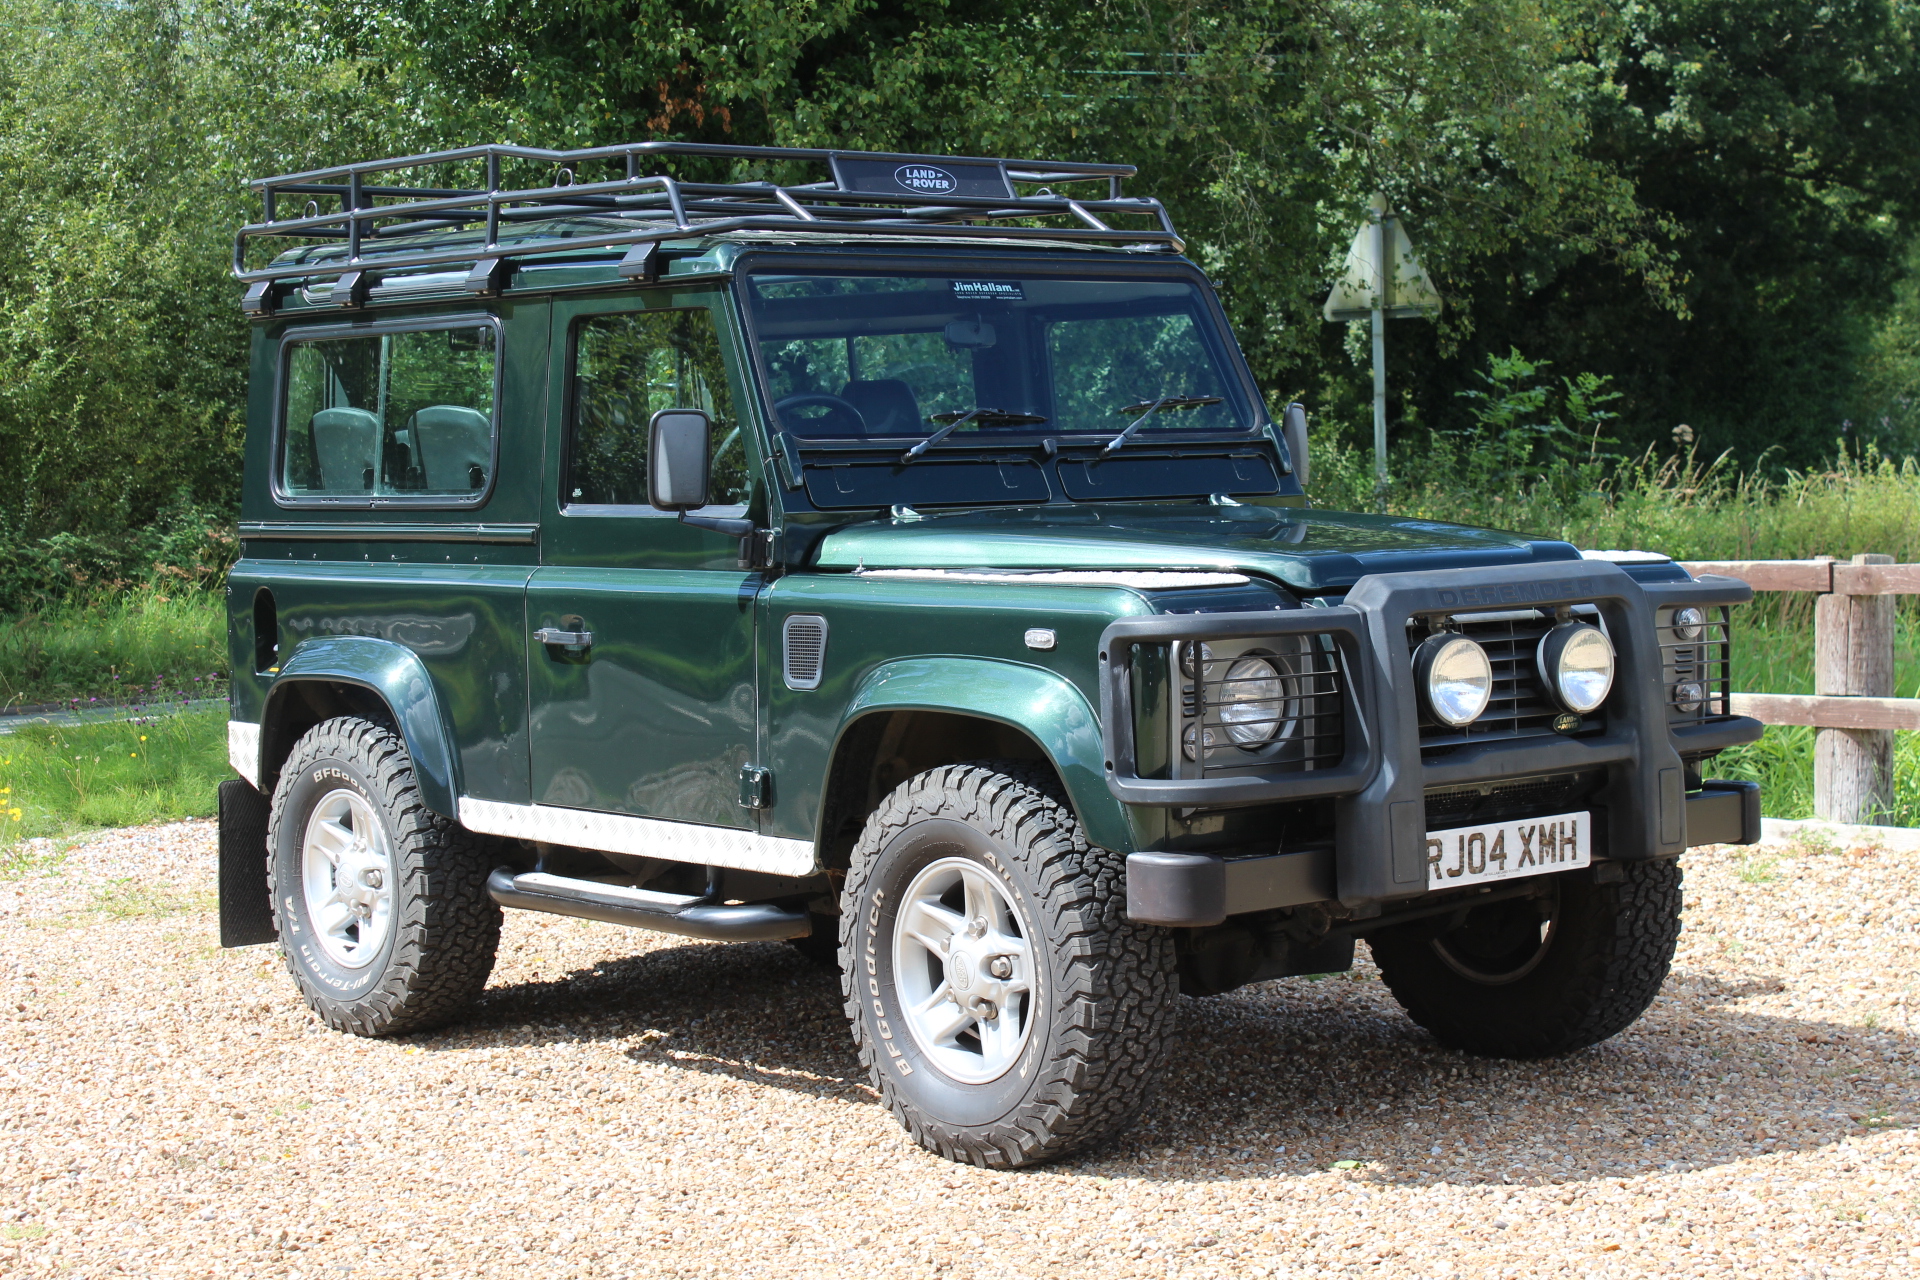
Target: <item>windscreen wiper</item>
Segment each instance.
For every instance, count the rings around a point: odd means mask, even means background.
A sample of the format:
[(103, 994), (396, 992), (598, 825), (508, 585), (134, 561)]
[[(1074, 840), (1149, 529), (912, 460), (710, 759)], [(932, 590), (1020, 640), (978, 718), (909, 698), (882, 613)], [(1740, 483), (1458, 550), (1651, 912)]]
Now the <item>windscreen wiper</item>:
[(1172, 396), (1135, 404), (1121, 408), (1118, 412), (1139, 415), (1135, 420), (1103, 446), (1099, 456), (1103, 457), (1120, 449), (1131, 436), (1158, 412), (1171, 409), (1182, 409), (1222, 403), (1222, 396)]
[(976, 407), (969, 410), (930, 415), (927, 421), (944, 424), (940, 429), (906, 451), (900, 459), (903, 465), (912, 463), (935, 444), (969, 421), (977, 421), (985, 425), (1034, 425), (1047, 423), (1048, 419), (1040, 415), (1002, 410), (989, 407)]

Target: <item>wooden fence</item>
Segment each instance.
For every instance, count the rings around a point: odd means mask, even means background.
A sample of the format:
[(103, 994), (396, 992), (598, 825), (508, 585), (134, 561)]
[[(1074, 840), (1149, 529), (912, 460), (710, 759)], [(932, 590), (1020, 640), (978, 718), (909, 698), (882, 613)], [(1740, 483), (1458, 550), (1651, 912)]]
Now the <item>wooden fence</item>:
[(1893, 805), (1893, 732), (1920, 731), (1920, 699), (1894, 698), (1895, 595), (1920, 594), (1920, 564), (1895, 564), (1888, 555), (1860, 555), (1847, 562), (1828, 557), (1799, 561), (1688, 562), (1689, 572), (1720, 574), (1745, 580), (1757, 591), (1815, 593), (1815, 692), (1812, 696), (1733, 693), (1730, 710), (1771, 724), (1816, 726), (1814, 806), (1818, 819), (1854, 823), (1881, 821)]

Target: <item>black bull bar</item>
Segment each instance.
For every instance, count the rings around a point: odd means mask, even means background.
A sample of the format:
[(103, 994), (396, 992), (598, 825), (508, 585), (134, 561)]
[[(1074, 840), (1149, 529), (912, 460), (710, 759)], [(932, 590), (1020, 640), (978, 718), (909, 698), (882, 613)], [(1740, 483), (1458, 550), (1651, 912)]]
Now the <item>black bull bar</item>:
[[(1329, 866), (1324, 854), (1284, 852), (1254, 859), (1171, 852), (1137, 852), (1129, 858), (1129, 899), (1137, 918), (1172, 924), (1213, 923), (1225, 915), (1335, 897), (1350, 906), (1415, 897), (1428, 891), (1426, 789), (1546, 774), (1598, 770), (1605, 780), (1587, 803), (1605, 814), (1604, 833), (1595, 831), (1595, 859), (1630, 860), (1678, 856), (1691, 844), (1758, 839), (1758, 792), (1751, 784), (1711, 783), (1689, 795), (1681, 758), (1754, 741), (1764, 726), (1749, 717), (1723, 715), (1688, 724), (1668, 720), (1656, 610), (1689, 605), (1745, 604), (1753, 595), (1746, 582), (1717, 576), (1667, 583), (1640, 583), (1611, 562), (1583, 561), (1562, 566), (1523, 565), (1373, 575), (1360, 579), (1340, 606), (1247, 613), (1162, 615), (1118, 619), (1101, 640), (1101, 703), (1108, 787), (1123, 804), (1163, 807), (1242, 807), (1321, 797), (1335, 800), (1335, 845)], [(1286, 636), (1329, 636), (1344, 676), (1343, 755), (1327, 768), (1238, 771), (1224, 777), (1146, 778), (1137, 773), (1133, 669), (1136, 646)], [(1601, 731), (1574, 737), (1535, 735), (1465, 745), (1423, 760), (1407, 628), (1414, 617), (1523, 608), (1550, 610), (1578, 605), (1596, 607), (1617, 652), (1617, 668)]]

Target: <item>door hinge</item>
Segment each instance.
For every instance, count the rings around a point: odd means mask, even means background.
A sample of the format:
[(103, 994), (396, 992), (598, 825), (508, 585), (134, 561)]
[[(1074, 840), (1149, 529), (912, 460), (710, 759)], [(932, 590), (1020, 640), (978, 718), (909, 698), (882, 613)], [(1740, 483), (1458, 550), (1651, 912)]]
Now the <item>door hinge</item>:
[(750, 809), (765, 809), (770, 807), (773, 775), (771, 769), (762, 766), (744, 765), (740, 772), (739, 804)]

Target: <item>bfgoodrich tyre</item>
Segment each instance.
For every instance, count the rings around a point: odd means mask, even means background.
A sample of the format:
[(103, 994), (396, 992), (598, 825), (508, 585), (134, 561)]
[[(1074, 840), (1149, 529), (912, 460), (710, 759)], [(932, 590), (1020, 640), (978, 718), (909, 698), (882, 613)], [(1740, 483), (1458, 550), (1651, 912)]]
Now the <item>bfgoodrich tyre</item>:
[(1367, 938), (1386, 985), (1410, 1016), (1448, 1046), (1480, 1056), (1525, 1059), (1564, 1054), (1608, 1039), (1635, 1021), (1656, 997), (1669, 970), (1680, 927), (1682, 873), (1677, 861), (1664, 860), (1605, 865), (1621, 878), (1601, 883), (1586, 869), (1550, 877), (1544, 897), (1513, 899), (1472, 910), (1461, 921), (1448, 916), (1384, 929)]
[(501, 925), (501, 911), (484, 890), (489, 864), (482, 841), (428, 808), (420, 798), (405, 745), (393, 731), (365, 720), (342, 717), (319, 724), (300, 739), (282, 769), (269, 816), (269, 876), (275, 920), (287, 966), (311, 1008), (333, 1029), (366, 1036), (389, 1036), (424, 1030), (454, 1019), (484, 986), (493, 962)]
[(918, 1142), (951, 1160), (1008, 1168), (1055, 1158), (1098, 1142), (1134, 1118), (1156, 1081), (1172, 1019), (1177, 983), (1171, 935), (1124, 918), (1124, 859), (1088, 843), (1051, 775), (1014, 762), (937, 767), (904, 783), (871, 815), (852, 856), (841, 923), (843, 988), (859, 1052), (885, 1102)]

